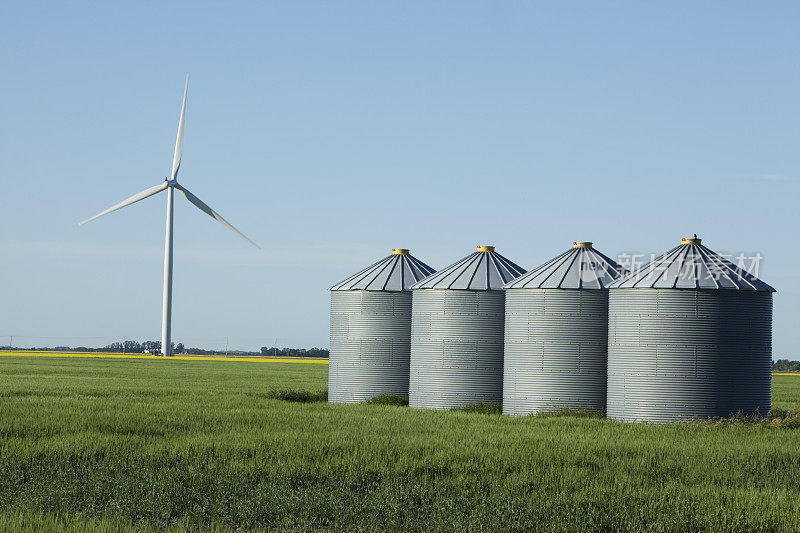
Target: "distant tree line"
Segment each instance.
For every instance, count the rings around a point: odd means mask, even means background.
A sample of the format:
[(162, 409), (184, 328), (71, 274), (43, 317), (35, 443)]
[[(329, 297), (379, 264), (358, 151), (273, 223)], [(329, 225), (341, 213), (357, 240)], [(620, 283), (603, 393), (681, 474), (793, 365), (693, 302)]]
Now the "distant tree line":
[[(140, 343), (136, 341), (125, 341), (112, 343), (96, 351), (100, 351), (114, 353), (143, 353), (146, 351), (151, 352), (161, 349), (161, 341), (145, 341)], [(185, 349), (183, 343), (177, 343), (172, 342), (171, 346), (173, 354), (183, 354)]]
[(772, 370), (775, 372), (800, 372), (800, 361), (792, 361), (785, 359), (780, 359), (774, 362), (773, 361)]
[(322, 348), (301, 349), (297, 348), (275, 348), (261, 347), (261, 355), (264, 356), (287, 357), (304, 357), (327, 358), (329, 357), (329, 350)]
[[(133, 341), (125, 341), (123, 342), (115, 342), (102, 347), (87, 347), (83, 346), (71, 347), (66, 346), (46, 347), (21, 348), (6, 346), (0, 346), (0, 350), (35, 351), (74, 352), (89, 352), (124, 353), (144, 353), (146, 350), (152, 352), (161, 348), (161, 341), (145, 341), (141, 342)], [(171, 343), (172, 349), (174, 354), (184, 353), (185, 348), (183, 343)]]
[[(172, 353), (176, 355), (180, 354), (197, 355), (207, 355), (218, 356), (222, 355), (239, 356), (264, 356), (287, 357), (310, 357), (327, 358), (330, 350), (322, 348), (274, 348), (262, 347), (259, 351), (221, 350), (209, 350), (198, 348), (186, 348), (183, 343), (172, 343)], [(84, 346), (72, 347), (63, 346), (28, 348), (13, 348), (9, 346), (0, 346), (0, 350), (41, 351), (74, 352), (136, 353), (153, 352), (161, 349), (161, 341), (137, 341), (127, 340), (123, 342), (115, 342), (102, 347), (89, 348)]]

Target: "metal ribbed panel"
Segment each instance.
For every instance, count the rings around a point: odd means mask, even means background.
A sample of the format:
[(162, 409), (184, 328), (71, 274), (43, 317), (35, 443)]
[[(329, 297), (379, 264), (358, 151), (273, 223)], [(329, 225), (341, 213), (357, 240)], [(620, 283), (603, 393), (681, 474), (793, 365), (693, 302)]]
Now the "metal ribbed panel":
[(556, 289), (513, 289), (506, 291), (505, 320), (505, 344), (503, 394), (503, 414), (522, 415), (566, 409), (583, 409), (601, 412), (605, 410), (608, 319), (608, 290)]
[(329, 365), (329, 401), (333, 403), (355, 403), (365, 401), (383, 394), (408, 397), (412, 292), (332, 291), (331, 296), (331, 327)]
[(728, 417), (737, 413), (767, 415), (771, 408), (771, 385), (772, 293), (759, 291), (652, 289), (610, 289), (607, 406), (608, 417), (628, 421), (670, 422), (693, 419)]
[(410, 407), (422, 408), (451, 409), (477, 403), (500, 403), (502, 399), (504, 297), (503, 291), (478, 291), (422, 289), (413, 291), (413, 301), (411, 343), (411, 366), (409, 392)]

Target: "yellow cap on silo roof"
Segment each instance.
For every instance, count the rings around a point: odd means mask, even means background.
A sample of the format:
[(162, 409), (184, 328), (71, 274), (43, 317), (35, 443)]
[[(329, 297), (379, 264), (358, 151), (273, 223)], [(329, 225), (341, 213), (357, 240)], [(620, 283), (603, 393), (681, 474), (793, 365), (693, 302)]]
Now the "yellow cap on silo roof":
[(392, 254), (397, 255), (409, 255), (410, 250), (408, 249), (392, 249)]
[(482, 245), (478, 245), (477, 247), (477, 251), (480, 252), (492, 252), (496, 251), (494, 246)]
[(575, 241), (577, 242), (573, 242), (573, 248), (592, 248), (592, 242), (584, 241)]

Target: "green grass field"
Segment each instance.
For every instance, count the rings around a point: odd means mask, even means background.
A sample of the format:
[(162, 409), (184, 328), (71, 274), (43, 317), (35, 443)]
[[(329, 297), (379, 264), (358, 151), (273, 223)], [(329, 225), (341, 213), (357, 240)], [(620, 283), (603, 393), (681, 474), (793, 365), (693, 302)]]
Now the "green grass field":
[[(800, 430), (790, 423), (702, 423), (661, 426), (624, 424), (597, 418), (563, 417), (513, 418), (478, 412), (431, 412), (390, 405), (333, 406), (324, 402), (328, 368), (323, 365), (189, 361), (2, 357), (0, 361), (0, 531), (74, 531), (278, 529), (298, 530), (661, 531), (735, 530), (740, 531), (800, 531)], [(800, 409), (800, 376), (775, 376), (774, 407), (782, 409)]]

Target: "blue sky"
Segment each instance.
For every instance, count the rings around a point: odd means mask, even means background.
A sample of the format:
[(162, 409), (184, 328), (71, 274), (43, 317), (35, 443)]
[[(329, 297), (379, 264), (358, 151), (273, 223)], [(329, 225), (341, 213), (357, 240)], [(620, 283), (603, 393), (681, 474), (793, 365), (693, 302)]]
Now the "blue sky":
[(0, 172), (3, 188), (0, 216), (0, 337), (14, 335), (16, 345), (101, 345), (122, 338), (159, 339), (165, 199), (157, 196), (79, 228), (76, 223), (161, 180), (170, 168), (185, 73), (191, 76), (180, 181), (265, 249), (260, 252), (177, 196), (173, 337), (189, 345), (251, 349), (265, 346), (328, 346), (328, 286), (401, 246), (438, 269), (473, 251), (476, 244), (493, 244), (507, 257), (530, 269), (569, 247), (573, 240), (592, 240), (605, 254), (662, 252), (695, 231), (715, 251), (764, 255), (758, 275), (775, 287), (775, 357), (800, 358), (797, 197), (800, 177), (800, 4), (792, 2), (467, 3), (431, 2), (138, 3), (125, 6), (79, 3), (4, 2), (0, 7), (1, 98)]

